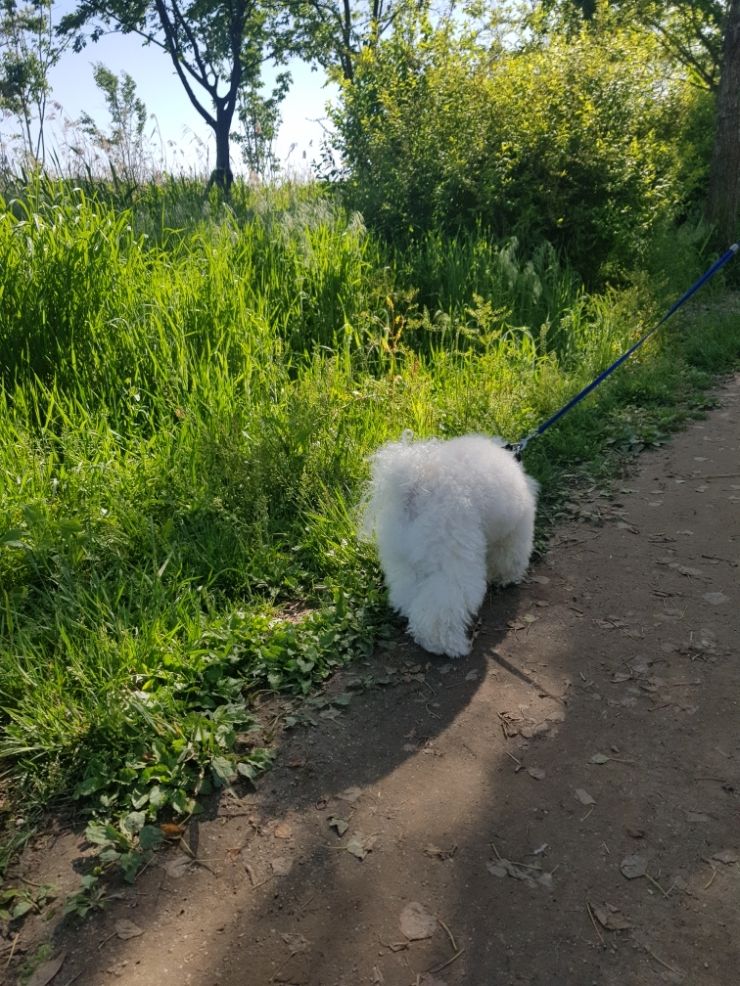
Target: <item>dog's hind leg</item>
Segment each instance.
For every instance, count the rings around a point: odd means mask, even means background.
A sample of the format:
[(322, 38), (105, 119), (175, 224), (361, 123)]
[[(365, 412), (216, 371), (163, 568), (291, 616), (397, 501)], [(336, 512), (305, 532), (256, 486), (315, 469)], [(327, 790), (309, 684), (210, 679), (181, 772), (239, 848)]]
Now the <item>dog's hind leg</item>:
[(432, 571), (426, 566), (422, 575), (417, 574), (417, 581), (412, 594), (407, 597), (404, 613), (408, 617), (409, 629), (416, 642), (429, 652), (454, 657), (466, 656), (472, 647), (467, 633), (470, 623), (482, 604), (487, 588), (484, 542), (481, 535), (480, 543), (466, 546), (465, 550), (459, 550), (459, 544), (453, 547)]
[(527, 512), (507, 536), (489, 545), (487, 556), (487, 568), (489, 581), (502, 586), (520, 582), (527, 571), (533, 547), (534, 535), (534, 514)]

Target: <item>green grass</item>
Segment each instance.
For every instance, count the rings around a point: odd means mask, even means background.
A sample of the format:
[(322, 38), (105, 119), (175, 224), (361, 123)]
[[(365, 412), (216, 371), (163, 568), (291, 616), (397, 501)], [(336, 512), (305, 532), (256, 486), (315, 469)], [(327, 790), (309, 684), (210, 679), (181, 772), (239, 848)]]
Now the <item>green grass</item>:
[[(683, 282), (654, 286), (641, 280), (599, 296), (585, 295), (575, 274), (547, 247), (522, 258), (515, 243), (493, 245), (481, 234), (449, 242), (432, 236), (402, 255), (381, 244), (319, 189), (295, 187), (257, 194), (238, 185), (229, 206), (182, 183), (146, 188), (124, 209), (112, 191), (38, 182), (20, 190), (0, 213), (0, 752), (16, 812), (65, 801), (118, 824), (134, 844), (150, 822), (195, 811), (197, 797), (239, 775), (252, 777), (270, 761), (253, 737), (252, 702), (264, 690), (303, 695), (339, 666), (369, 651), (391, 623), (374, 555), (356, 538), (356, 512), (370, 451), (408, 426), (421, 436), (481, 430), (518, 439), (568, 399), (649, 326), (668, 294), (680, 292), (702, 267), (690, 235), (683, 244)], [(678, 321), (527, 453), (528, 468), (544, 482), (543, 519), (560, 493), (563, 472), (608, 470), (607, 451), (659, 440), (690, 411), (681, 394), (699, 394), (714, 373), (736, 364), (740, 346), (737, 318), (729, 314)]]

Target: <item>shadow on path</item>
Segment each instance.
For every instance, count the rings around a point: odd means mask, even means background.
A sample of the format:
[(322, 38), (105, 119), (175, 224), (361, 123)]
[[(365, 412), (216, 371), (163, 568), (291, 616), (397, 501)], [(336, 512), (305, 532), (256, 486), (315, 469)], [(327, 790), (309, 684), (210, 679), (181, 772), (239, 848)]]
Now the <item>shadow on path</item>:
[[(643, 455), (634, 474), (581, 505), (582, 520), (564, 526), (527, 587), (490, 596), (472, 656), (458, 663), (431, 660), (404, 640), (360, 669), (392, 681), (355, 696), (344, 714), (283, 735), (279, 765), (250, 796), (222, 798), (215, 819), (199, 824), (198, 864), (174, 852), (156, 861), (127, 896), (63, 941), (68, 956), (59, 983), (198, 986), (509, 986), (634, 986), (667, 982), (698, 986), (728, 986), (738, 980), (740, 930), (740, 673), (737, 644), (740, 472), (737, 431), (740, 378), (722, 392), (723, 406), (662, 450)], [(125, 917), (144, 931), (130, 942), (116, 939), (116, 922)]]

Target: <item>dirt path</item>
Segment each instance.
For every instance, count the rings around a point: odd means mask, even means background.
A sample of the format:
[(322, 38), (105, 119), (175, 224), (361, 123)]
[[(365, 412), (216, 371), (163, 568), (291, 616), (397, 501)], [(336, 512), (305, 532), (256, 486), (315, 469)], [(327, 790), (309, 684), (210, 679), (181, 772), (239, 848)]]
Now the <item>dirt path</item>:
[[(458, 663), (432, 660), (405, 642), (336, 678), (330, 695), (352, 691), (351, 704), (316, 709), (316, 724), (284, 733), (279, 766), (249, 795), (224, 797), (215, 816), (192, 827), (189, 836), (198, 864), (176, 849), (158, 857), (134, 885), (79, 929), (59, 932), (52, 951), (67, 955), (53, 983), (89, 986), (118, 982), (133, 986), (267, 986), (273, 982), (301, 986), (628, 986), (658, 983), (723, 986), (740, 983), (740, 666), (738, 658), (740, 531), (740, 375), (719, 390), (721, 406), (660, 450), (644, 454), (628, 477), (614, 483), (612, 499), (599, 490), (578, 499), (577, 516), (560, 528), (528, 584), (489, 599), (473, 656)], [(34, 880), (64, 886), (83, 840), (64, 833), (41, 840), (23, 863)], [(122, 941), (123, 918), (144, 932)]]

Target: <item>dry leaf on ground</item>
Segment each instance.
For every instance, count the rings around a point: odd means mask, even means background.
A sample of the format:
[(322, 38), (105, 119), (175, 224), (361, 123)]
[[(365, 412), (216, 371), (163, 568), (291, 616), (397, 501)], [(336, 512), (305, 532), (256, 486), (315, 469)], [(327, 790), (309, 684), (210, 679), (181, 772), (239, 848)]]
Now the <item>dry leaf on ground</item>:
[(140, 936), (144, 933), (144, 929), (128, 919), (121, 919), (115, 922), (115, 932), (117, 937), (124, 941)]
[(355, 786), (346, 789), (336, 795), (336, 798), (351, 803), (355, 803), (360, 797), (362, 793), (362, 788)]
[(328, 821), (329, 826), (335, 830), (338, 836), (342, 836), (347, 831), (349, 824), (345, 819), (334, 816), (331, 816)]
[(453, 846), (449, 849), (443, 849), (431, 844), (424, 847), (424, 854), (432, 858), (437, 858), (441, 860), (451, 859), (457, 851), (457, 845)]
[(373, 850), (377, 841), (377, 836), (366, 836), (361, 832), (358, 831), (351, 836), (345, 846), (345, 850), (360, 860), (364, 860), (368, 853)]
[(606, 930), (625, 930), (632, 927), (632, 923), (614, 907), (608, 904), (604, 905), (590, 904), (591, 910), (598, 921)]
[(27, 982), (27, 986), (46, 986), (50, 983), (60, 970), (66, 958), (66, 951), (61, 953), (43, 964), (36, 970)]
[(293, 861), (290, 857), (284, 856), (280, 856), (271, 860), (271, 867), (274, 874), (278, 876), (286, 876), (291, 872), (293, 865)]
[(626, 856), (620, 863), (620, 870), (627, 879), (634, 879), (639, 878), (645, 875), (647, 871), (647, 857), (637, 854)]
[(596, 803), (595, 799), (584, 789), (575, 789), (575, 795), (578, 801), (585, 806), (595, 805)]
[(307, 950), (311, 943), (310, 941), (300, 934), (290, 933), (282, 933), (281, 937), (284, 943), (288, 946), (291, 955), (293, 955)]
[(709, 604), (716, 606), (721, 605), (729, 601), (729, 598), (723, 592), (710, 592), (703, 595), (703, 597)]
[(167, 875), (173, 879), (180, 879), (188, 872), (194, 864), (191, 858), (182, 854), (173, 859), (166, 864), (164, 868)]
[(408, 940), (422, 940), (432, 937), (437, 928), (437, 918), (426, 909), (421, 903), (414, 901), (405, 906), (400, 917), (400, 930)]
[(712, 855), (712, 859), (725, 864), (730, 864), (740, 862), (740, 856), (737, 851), (731, 850), (723, 850)]

